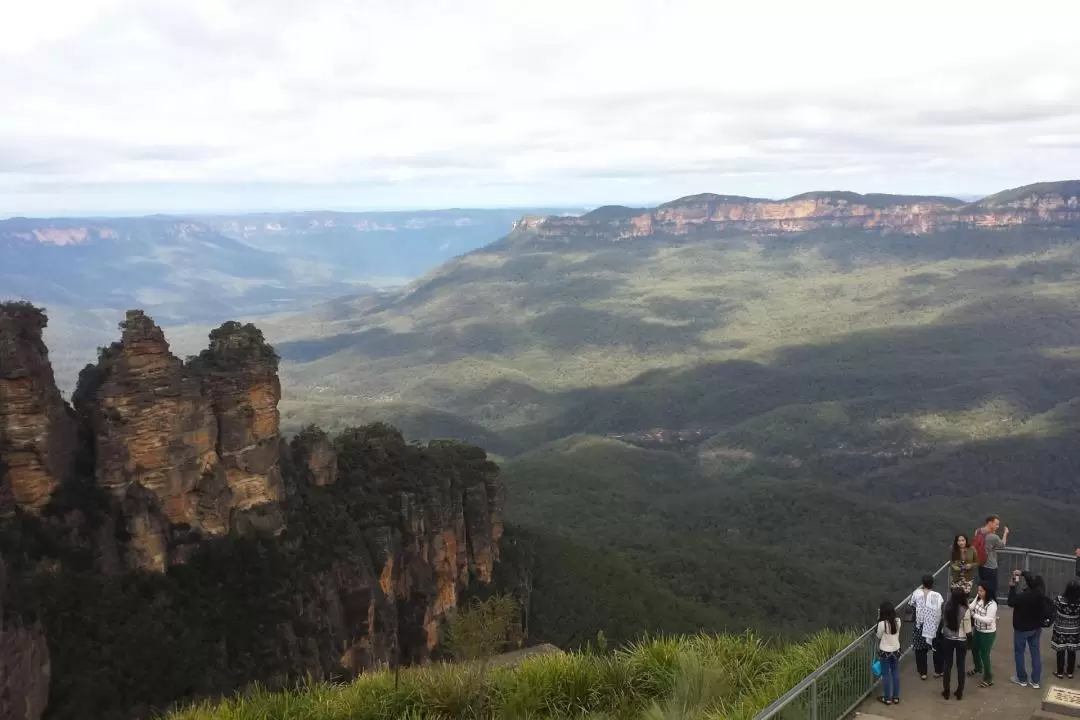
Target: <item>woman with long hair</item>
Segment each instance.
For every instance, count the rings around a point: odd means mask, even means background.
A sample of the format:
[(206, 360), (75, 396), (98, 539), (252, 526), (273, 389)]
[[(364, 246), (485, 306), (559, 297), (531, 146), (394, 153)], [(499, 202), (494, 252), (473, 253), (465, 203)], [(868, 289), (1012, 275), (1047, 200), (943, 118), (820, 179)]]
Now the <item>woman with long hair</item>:
[(1072, 580), (1068, 584), (1064, 592), (1056, 598), (1054, 605), (1055, 617), (1050, 643), (1051, 649), (1056, 652), (1056, 669), (1055, 676), (1060, 679), (1066, 677), (1073, 679), (1076, 662), (1076, 652), (1080, 645), (1080, 581)]
[(920, 586), (914, 590), (909, 600), (910, 605), (914, 608), (914, 631), (912, 644), (915, 654), (917, 670), (922, 680), (926, 681), (928, 670), (928, 654), (933, 649), (933, 661), (935, 677), (942, 677), (942, 657), (935, 643), (941, 620), (941, 614), (944, 600), (941, 594), (934, 590), (934, 576), (924, 574)]
[(901, 653), (900, 630), (901, 622), (893, 605), (888, 602), (883, 602), (880, 607), (876, 631), (878, 642), (877, 658), (880, 662), (883, 685), (883, 695), (878, 698), (880, 702), (887, 705), (899, 703), (899, 661)]
[(950, 589), (961, 588), (970, 596), (976, 571), (979, 565), (977, 552), (970, 544), (965, 534), (959, 534), (954, 537), (950, 559)]
[[(1041, 688), (1042, 665), (1040, 643), (1042, 632), (1047, 618), (1052, 616), (1052, 604), (1045, 594), (1045, 585), (1042, 577), (1031, 573), (1014, 570), (1011, 576), (1008, 603), (1013, 610), (1012, 617), (1016, 674), (1011, 678), (1011, 682), (1023, 687)], [(1027, 673), (1025, 656), (1029, 651), (1031, 656), (1031, 674)], [(1017, 589), (1021, 578), (1025, 579), (1028, 588), (1022, 592)]]
[(949, 700), (951, 693), (951, 678), (953, 667), (956, 668), (957, 682), (954, 697), (958, 700), (962, 699), (965, 686), (966, 675), (965, 668), (967, 649), (967, 638), (972, 632), (971, 614), (968, 604), (968, 595), (960, 587), (953, 589), (949, 600), (944, 607), (942, 616), (943, 674), (943, 698)]
[(989, 582), (983, 581), (978, 584), (975, 599), (971, 606), (971, 611), (973, 622), (973, 669), (969, 673), (970, 677), (982, 673), (983, 679), (979, 687), (987, 688), (993, 686), (993, 675), (991, 667), (991, 652), (996, 639), (998, 606), (991, 594), (991, 588)]

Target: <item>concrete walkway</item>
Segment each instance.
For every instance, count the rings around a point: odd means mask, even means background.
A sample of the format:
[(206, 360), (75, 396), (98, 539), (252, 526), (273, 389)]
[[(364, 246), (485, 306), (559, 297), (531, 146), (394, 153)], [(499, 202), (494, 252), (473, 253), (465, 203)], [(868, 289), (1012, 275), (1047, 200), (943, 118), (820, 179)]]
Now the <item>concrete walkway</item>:
[[(1013, 649), (1011, 610), (1003, 605), (998, 623), (998, 633), (992, 655), (992, 666), (995, 676), (994, 686), (990, 688), (978, 688), (981, 677), (968, 677), (963, 699), (946, 701), (941, 697), (942, 681), (933, 677), (932, 670), (926, 681), (922, 681), (916, 673), (914, 656), (910, 654), (902, 660), (900, 692), (901, 704), (894, 706), (884, 706), (875, 699), (881, 693), (880, 684), (871, 695), (859, 708), (854, 716), (863, 720), (871, 720), (876, 717), (897, 720), (1028, 720), (1039, 707), (1051, 684), (1080, 690), (1080, 674), (1073, 680), (1058, 680), (1053, 674), (1055, 667), (1055, 656), (1049, 649), (1050, 629), (1044, 630), (1042, 637), (1042, 655), (1043, 667), (1040, 690), (1013, 685), (1009, 680), (1015, 673)], [(966, 666), (971, 669), (972, 659), (969, 651)], [(1026, 661), (1030, 673), (1030, 655)], [(955, 676), (952, 682), (953, 691), (956, 684)]]

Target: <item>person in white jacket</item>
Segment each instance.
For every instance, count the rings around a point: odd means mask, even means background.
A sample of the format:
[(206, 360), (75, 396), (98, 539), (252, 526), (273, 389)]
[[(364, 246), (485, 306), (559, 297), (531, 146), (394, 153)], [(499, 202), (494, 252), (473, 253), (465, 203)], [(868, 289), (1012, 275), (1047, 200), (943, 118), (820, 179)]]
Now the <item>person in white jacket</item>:
[(993, 686), (993, 675), (991, 667), (991, 653), (996, 637), (998, 606), (991, 594), (991, 585), (986, 582), (980, 582), (977, 588), (975, 602), (970, 606), (974, 624), (973, 645), (973, 653), (974, 663), (969, 675), (973, 676), (981, 672), (983, 679), (979, 686), (985, 688)]
[(933, 589), (935, 578), (931, 575), (925, 575), (922, 579), (922, 585), (912, 593), (909, 602), (914, 611), (914, 624), (913, 647), (915, 654), (917, 670), (922, 680), (926, 680), (928, 670), (927, 655), (933, 649), (934, 678), (942, 677), (943, 658), (936, 640), (941, 620), (942, 609), (944, 602), (942, 595)]
[(880, 702), (887, 705), (900, 703), (899, 668), (899, 662), (901, 654), (900, 628), (901, 622), (893, 605), (887, 601), (880, 605), (876, 632), (878, 643), (877, 658), (880, 663), (883, 686), (883, 695), (878, 698)]

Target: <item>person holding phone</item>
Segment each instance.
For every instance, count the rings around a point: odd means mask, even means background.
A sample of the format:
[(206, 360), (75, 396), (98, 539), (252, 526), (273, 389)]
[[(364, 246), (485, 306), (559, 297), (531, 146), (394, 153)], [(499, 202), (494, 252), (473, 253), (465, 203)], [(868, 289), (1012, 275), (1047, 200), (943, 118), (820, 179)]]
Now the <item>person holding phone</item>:
[[(1014, 654), (1016, 674), (1010, 679), (1012, 683), (1025, 687), (1040, 688), (1042, 666), (1040, 644), (1043, 623), (1048, 613), (1048, 601), (1045, 595), (1045, 584), (1040, 576), (1018, 570), (1014, 570), (1011, 576), (1008, 605), (1013, 608)], [(1031, 652), (1031, 672), (1029, 677), (1025, 664), (1026, 651)], [(1022, 577), (1026, 580), (1027, 588), (1021, 592), (1017, 588)]]
[(979, 566), (978, 557), (975, 549), (970, 547), (967, 536), (963, 534), (959, 534), (954, 537), (950, 561), (950, 589), (961, 589), (970, 596), (973, 586), (976, 571)]

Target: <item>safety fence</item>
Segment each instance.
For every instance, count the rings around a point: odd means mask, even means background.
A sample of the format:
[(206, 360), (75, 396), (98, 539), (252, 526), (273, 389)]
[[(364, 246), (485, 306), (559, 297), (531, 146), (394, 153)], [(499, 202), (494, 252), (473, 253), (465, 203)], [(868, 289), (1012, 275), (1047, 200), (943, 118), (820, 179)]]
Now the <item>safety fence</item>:
[[(843, 720), (873, 691), (879, 680), (873, 673), (871, 667), (876, 655), (877, 637), (872, 627), (757, 715), (755, 720)], [(1061, 592), (1067, 583), (1076, 576), (1076, 557), (1024, 548), (1003, 548), (999, 553), (999, 599), (1007, 598), (1009, 577), (1014, 569), (1027, 570), (1043, 576), (1050, 596)], [(947, 562), (934, 573), (936, 588), (947, 588), (949, 567)], [(912, 623), (904, 623), (902, 629), (902, 648), (905, 655), (911, 650)], [(901, 616), (911, 597), (907, 597), (896, 606)]]

